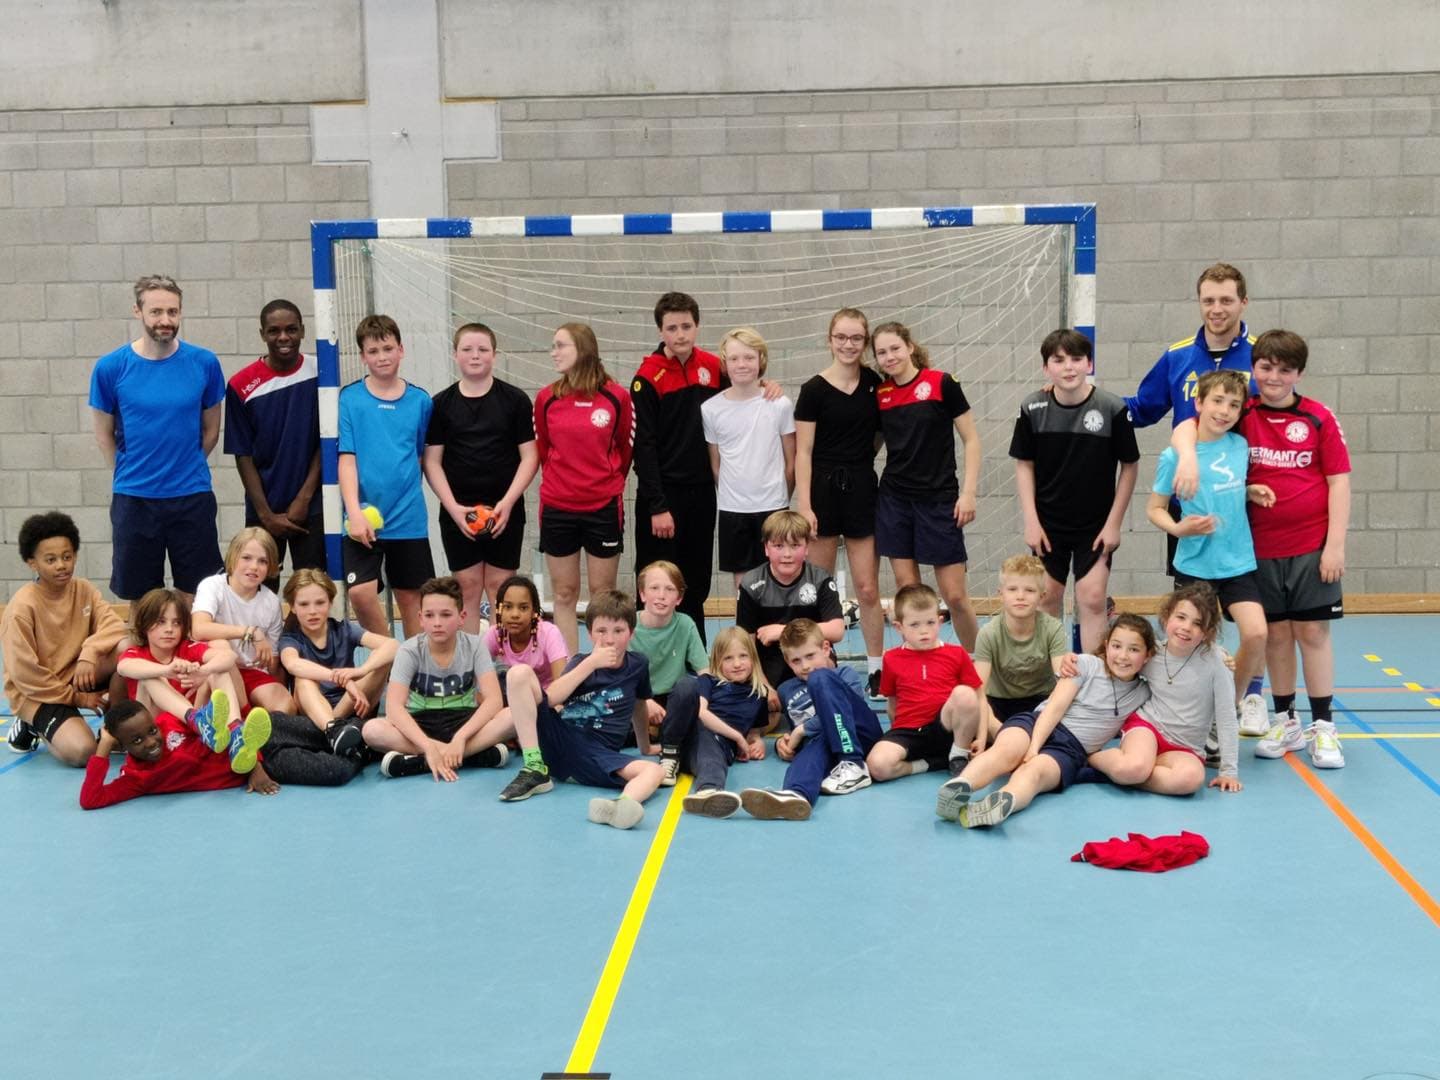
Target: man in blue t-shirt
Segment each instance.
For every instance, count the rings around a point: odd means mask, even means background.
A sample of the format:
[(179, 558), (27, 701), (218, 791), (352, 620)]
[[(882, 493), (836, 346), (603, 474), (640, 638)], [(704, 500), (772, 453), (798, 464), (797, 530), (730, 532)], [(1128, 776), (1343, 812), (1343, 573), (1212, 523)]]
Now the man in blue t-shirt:
[(325, 568), (325, 539), (320, 496), (320, 459), (317, 361), (300, 351), (305, 332), (299, 307), (286, 299), (267, 302), (260, 314), (260, 331), (268, 353), (231, 376), (226, 389), (224, 451), (233, 456), (245, 492), (246, 526), (262, 526), (275, 540), (281, 561), (270, 568), (269, 586), (276, 590), (288, 546), (292, 569)]
[(201, 579), (223, 568), (217, 538), (217, 511), (207, 456), (218, 440), (225, 381), (215, 353), (179, 340), (182, 294), (173, 278), (151, 274), (136, 281), (134, 314), (142, 325), (142, 336), (99, 359), (92, 373), (89, 397), (97, 443), (114, 472), (110, 513), (113, 547), (112, 590), (120, 599), (137, 599), (150, 589), (163, 586), (166, 554), (175, 588), (192, 594)]

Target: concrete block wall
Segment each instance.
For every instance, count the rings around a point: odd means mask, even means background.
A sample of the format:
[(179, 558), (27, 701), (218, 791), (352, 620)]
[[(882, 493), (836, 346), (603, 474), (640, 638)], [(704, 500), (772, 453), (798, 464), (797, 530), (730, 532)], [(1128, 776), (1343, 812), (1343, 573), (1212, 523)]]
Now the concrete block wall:
[[(1250, 327), (1289, 326), (1312, 340), (1312, 371), (1301, 386), (1335, 408), (1344, 422), (1355, 464), (1348, 591), (1440, 591), (1440, 557), (1433, 539), (1440, 522), (1440, 425), (1432, 405), (1440, 374), (1440, 74), (789, 94), (505, 100), (499, 163), (449, 163), (447, 214), (464, 215), (1068, 201), (1099, 204), (1099, 380), (1114, 391), (1130, 391), (1165, 346), (1199, 326), (1192, 288), (1199, 268), (1222, 257), (1240, 264), (1251, 281)], [(86, 539), (81, 572), (103, 583), (109, 571), (108, 476), (94, 447), (85, 400), (93, 359), (133, 336), (129, 282), (144, 272), (173, 272), (186, 289), (184, 337), (217, 350), (228, 373), (259, 353), (256, 315), (265, 298), (287, 294), (309, 312), (309, 220), (368, 215), (366, 166), (313, 166), (303, 105), (0, 113), (0, 596), (27, 580), (13, 543), (25, 515), (59, 505), (75, 511)], [(1162, 592), (1161, 544), (1138, 510), (1164, 432), (1146, 432), (1142, 486), (1116, 566), (1114, 592)], [(213, 456), (224, 534), (240, 524), (240, 492), (229, 458)]]
[[(87, 398), (95, 358), (136, 336), (131, 283), (143, 273), (170, 273), (185, 289), (182, 336), (217, 352), (227, 375), (259, 356), (258, 311), (268, 299), (283, 295), (312, 310), (308, 223), (313, 217), (363, 217), (369, 212), (365, 166), (312, 166), (308, 106), (258, 106), (0, 113), (0, 583), (0, 596), (7, 598), (29, 577), (15, 546), (20, 524), (30, 513), (59, 507), (75, 515), (83, 537), (79, 572), (105, 586), (110, 568), (110, 474), (95, 447)], [(211, 459), (224, 537), (243, 525), (242, 492), (230, 458), (216, 450)]]
[[(1224, 258), (1242, 267), (1249, 281), (1251, 331), (1283, 325), (1307, 336), (1313, 352), (1301, 389), (1332, 406), (1343, 422), (1355, 469), (1346, 589), (1351, 592), (1440, 591), (1440, 483), (1440, 419), (1433, 415), (1440, 367), (1440, 74), (984, 88), (881, 92), (523, 100), (503, 103), (502, 162), (449, 164), (449, 212), (455, 216), (1035, 202), (1095, 201), (1099, 209), (1098, 381), (1116, 392), (1131, 392), (1165, 346), (1197, 331), (1194, 279), (1205, 265)], [(1164, 592), (1163, 538), (1144, 520), (1143, 503), (1169, 429), (1142, 432), (1143, 472), (1112, 582), (1116, 594)]]

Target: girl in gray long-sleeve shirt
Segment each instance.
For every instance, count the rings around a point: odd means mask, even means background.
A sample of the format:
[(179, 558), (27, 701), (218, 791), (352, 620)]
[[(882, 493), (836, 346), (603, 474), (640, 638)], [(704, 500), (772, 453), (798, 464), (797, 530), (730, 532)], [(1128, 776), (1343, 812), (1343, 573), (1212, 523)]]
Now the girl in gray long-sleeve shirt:
[(1117, 784), (1138, 785), (1159, 794), (1189, 795), (1205, 783), (1204, 745), (1213, 723), (1218, 731), (1221, 761), (1219, 774), (1209, 785), (1230, 792), (1242, 790), (1237, 769), (1238, 728), (1233, 679), (1214, 643), (1221, 619), (1217, 597), (1207, 584), (1192, 584), (1172, 592), (1161, 604), (1160, 619), (1166, 638), (1164, 645), (1147, 664), (1143, 673), (1152, 693), (1149, 700), (1124, 726), (1120, 747), (1093, 754), (1089, 762)]

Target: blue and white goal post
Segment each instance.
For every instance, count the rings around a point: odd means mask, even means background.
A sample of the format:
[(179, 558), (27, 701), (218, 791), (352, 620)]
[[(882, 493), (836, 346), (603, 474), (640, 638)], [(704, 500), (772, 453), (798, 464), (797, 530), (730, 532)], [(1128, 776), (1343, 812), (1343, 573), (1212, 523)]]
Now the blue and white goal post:
[(500, 337), (497, 373), (531, 393), (555, 377), (547, 359), (550, 336), (562, 322), (591, 323), (612, 376), (624, 383), (657, 340), (650, 311), (656, 297), (673, 289), (696, 296), (703, 311), (703, 348), (712, 349), (729, 326), (755, 325), (770, 345), (770, 374), (791, 392), (828, 362), (823, 343), (828, 318), (840, 307), (860, 307), (873, 323), (903, 321), (930, 350), (932, 363), (954, 373), (990, 431), (981, 496), (993, 500), (991, 520), (966, 529), (973, 562), (1005, 557), (1018, 543), (1011, 470), (1004, 452), (1022, 388), (1039, 384), (1039, 344), (1046, 332), (1067, 325), (1095, 339), (1096, 205), (1066, 204), (446, 218), (313, 221), (311, 230), (326, 546), (332, 576), (340, 577), (341, 503), (338, 485), (338, 398), (341, 385), (363, 374), (351, 335), (359, 318), (381, 310), (395, 316), (405, 332), (405, 377), (432, 392), (454, 381), (449, 332), (463, 322), (484, 321)]

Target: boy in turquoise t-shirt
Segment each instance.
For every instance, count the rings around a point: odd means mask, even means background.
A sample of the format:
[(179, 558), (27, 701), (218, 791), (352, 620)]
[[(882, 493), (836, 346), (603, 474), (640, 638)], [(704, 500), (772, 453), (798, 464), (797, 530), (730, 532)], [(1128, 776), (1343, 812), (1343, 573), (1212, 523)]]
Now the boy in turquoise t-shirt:
[(1155, 482), (1147, 504), (1147, 517), (1157, 527), (1179, 540), (1174, 559), (1176, 586), (1202, 581), (1214, 589), (1227, 616), (1235, 622), (1241, 638), (1234, 669), (1237, 704), (1251, 681), (1263, 668), (1267, 630), (1247, 512), (1247, 497), (1261, 498), (1261, 491), (1246, 489), (1249, 453), (1245, 440), (1231, 430), (1239, 419), (1248, 391), (1248, 378), (1240, 371), (1220, 370), (1200, 376), (1196, 396), (1198, 487), (1193, 497), (1180, 499), (1182, 515), (1179, 521), (1171, 520), (1167, 508), (1175, 489), (1176, 451), (1168, 447), (1160, 454)]

